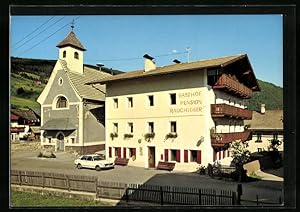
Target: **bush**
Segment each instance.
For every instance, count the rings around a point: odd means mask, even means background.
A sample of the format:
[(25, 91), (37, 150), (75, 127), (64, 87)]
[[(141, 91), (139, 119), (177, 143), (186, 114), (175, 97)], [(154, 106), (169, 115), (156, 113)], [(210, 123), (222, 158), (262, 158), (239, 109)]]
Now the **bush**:
[(26, 91), (21, 87), (20, 86), (17, 90), (17, 95), (20, 95), (24, 93)]

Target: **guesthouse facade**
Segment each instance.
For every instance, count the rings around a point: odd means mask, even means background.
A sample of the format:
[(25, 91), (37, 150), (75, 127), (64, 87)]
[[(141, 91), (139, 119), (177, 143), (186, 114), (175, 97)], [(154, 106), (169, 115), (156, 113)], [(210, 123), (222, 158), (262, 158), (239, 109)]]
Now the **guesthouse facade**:
[(250, 132), (244, 129), (244, 120), (252, 119), (252, 111), (246, 109), (244, 100), (252, 97), (253, 92), (260, 90), (259, 86), (247, 55), (237, 55), (185, 63), (178, 63), (157, 68), (154, 59), (148, 55), (144, 55), (144, 66), (142, 70), (128, 72), (99, 80), (94, 80), (87, 84), (96, 85), (106, 85), (105, 119), (106, 127), (106, 157), (111, 158), (129, 158), (129, 165), (150, 168), (156, 168), (159, 161), (176, 162), (175, 169), (180, 170), (194, 170), (198, 167), (230, 156), (229, 143), (237, 140), (243, 142), (252, 138)]

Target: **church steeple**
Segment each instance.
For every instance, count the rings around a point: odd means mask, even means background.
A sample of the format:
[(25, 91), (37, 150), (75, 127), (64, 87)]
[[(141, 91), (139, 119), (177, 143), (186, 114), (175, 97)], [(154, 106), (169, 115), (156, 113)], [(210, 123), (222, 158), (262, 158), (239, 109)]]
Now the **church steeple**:
[(82, 74), (83, 72), (83, 52), (87, 50), (85, 48), (77, 38), (73, 30), (74, 28), (74, 19), (71, 26), (71, 31), (57, 46), (59, 49), (59, 59), (65, 60), (69, 69), (72, 71), (77, 72)]

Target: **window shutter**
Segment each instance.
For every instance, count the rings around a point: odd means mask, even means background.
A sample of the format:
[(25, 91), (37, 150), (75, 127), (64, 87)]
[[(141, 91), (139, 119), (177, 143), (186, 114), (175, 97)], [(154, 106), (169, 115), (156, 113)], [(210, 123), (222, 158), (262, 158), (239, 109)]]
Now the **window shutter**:
[(116, 148), (118, 149), (118, 153), (117, 153), (119, 158), (121, 158), (121, 147)]
[(164, 150), (165, 156), (165, 161), (168, 161), (168, 149), (166, 149)]
[(217, 157), (217, 153), (214, 149), (213, 151), (213, 161), (216, 161)]
[(126, 158), (126, 149), (127, 148), (123, 147), (123, 158)]
[(109, 147), (109, 156), (111, 159), (112, 155), (112, 149), (113, 148)]
[(132, 156), (136, 156), (136, 148), (133, 148), (132, 151)]
[(201, 150), (198, 150), (197, 153), (197, 163), (201, 164)]
[(176, 153), (176, 161), (179, 162), (180, 162), (180, 150), (177, 150)]
[(184, 162), (188, 162), (188, 150), (184, 150)]

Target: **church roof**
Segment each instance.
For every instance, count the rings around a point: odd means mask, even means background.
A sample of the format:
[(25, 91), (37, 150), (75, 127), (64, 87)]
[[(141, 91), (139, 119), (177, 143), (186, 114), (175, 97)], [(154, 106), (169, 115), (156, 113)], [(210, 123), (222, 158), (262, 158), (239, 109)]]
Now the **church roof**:
[(79, 40), (77, 38), (74, 32), (72, 30), (57, 46), (58, 47), (62, 47), (67, 46), (69, 45), (84, 51), (86, 50)]
[(111, 74), (84, 66), (83, 74), (78, 73), (70, 70), (67, 65), (65, 61), (60, 59), (60, 62), (62, 66), (66, 72), (70, 80), (79, 96), (84, 99), (103, 101), (105, 100), (105, 95), (106, 91), (105, 89), (105, 85), (99, 85), (101, 84), (93, 85), (87, 85), (86, 83), (96, 79), (97, 80), (101, 80), (104, 78), (111, 76)]

